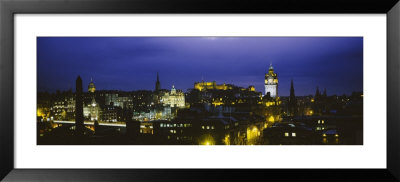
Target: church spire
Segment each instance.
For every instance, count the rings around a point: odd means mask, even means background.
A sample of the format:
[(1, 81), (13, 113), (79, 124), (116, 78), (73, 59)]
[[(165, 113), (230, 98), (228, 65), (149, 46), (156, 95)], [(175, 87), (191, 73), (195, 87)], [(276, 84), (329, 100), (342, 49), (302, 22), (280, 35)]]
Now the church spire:
[(288, 110), (288, 114), (291, 116), (296, 116), (297, 114), (297, 103), (296, 99), (295, 94), (293, 83), (293, 80), (291, 80), (290, 96), (289, 99), (288, 108), (289, 106)]
[(291, 80), (291, 84), (290, 93), (290, 98), (295, 98), (294, 86), (293, 85), (293, 80)]
[(321, 94), (319, 90), (319, 88), (317, 85), (315, 96), (316, 99), (320, 99), (319, 98)]
[(155, 91), (157, 92), (161, 90), (159, 78), (159, 74), (157, 71), (157, 78), (155, 87)]
[(327, 97), (327, 92), (325, 87), (322, 95), (323, 97)]

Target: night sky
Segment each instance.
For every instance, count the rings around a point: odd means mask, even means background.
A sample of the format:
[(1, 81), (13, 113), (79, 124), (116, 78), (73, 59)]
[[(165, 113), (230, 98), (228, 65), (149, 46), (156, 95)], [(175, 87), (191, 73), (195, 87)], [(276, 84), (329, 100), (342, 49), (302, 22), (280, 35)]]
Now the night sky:
[(289, 96), (290, 80), (293, 78), (296, 96), (300, 96), (314, 94), (317, 86), (322, 90), (326, 87), (328, 95), (341, 95), (363, 90), (363, 37), (37, 37), (37, 69), (38, 91), (75, 90), (75, 80), (78, 75), (82, 76), (85, 92), (92, 76), (97, 90), (122, 90), (126, 91), (139, 90), (155, 90), (156, 72), (159, 72), (162, 89), (170, 89), (174, 83), (175, 88), (185, 91), (189, 88), (193, 88), (194, 82), (203, 80), (221, 83), (229, 83), (244, 87), (254, 85), (257, 91), (264, 93), (264, 75), (271, 62), (278, 76), (279, 84), (278, 95), (283, 96)]

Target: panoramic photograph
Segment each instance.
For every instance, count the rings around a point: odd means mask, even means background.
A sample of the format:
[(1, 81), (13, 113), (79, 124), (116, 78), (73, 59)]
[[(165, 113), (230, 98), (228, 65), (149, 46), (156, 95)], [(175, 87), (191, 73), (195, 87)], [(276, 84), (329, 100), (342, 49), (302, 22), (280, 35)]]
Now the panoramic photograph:
[(36, 109), (37, 135), (37, 145), (363, 145), (363, 37), (37, 37), (37, 105)]

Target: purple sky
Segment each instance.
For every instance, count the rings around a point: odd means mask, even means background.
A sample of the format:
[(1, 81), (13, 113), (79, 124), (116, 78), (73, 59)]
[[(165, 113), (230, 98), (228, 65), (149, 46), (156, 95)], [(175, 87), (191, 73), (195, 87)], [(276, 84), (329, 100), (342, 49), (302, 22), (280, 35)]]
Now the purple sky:
[(75, 80), (78, 75), (82, 77), (85, 90), (92, 76), (98, 90), (124, 90), (128, 91), (144, 89), (154, 90), (157, 70), (160, 75), (161, 87), (169, 90), (174, 83), (176, 88), (185, 91), (189, 88), (193, 88), (194, 82), (203, 80), (221, 83), (230, 83), (244, 87), (254, 85), (257, 91), (263, 91), (264, 75), (270, 63), (272, 63), (278, 75), (279, 83), (279, 96), (289, 96), (290, 80), (294, 80), (295, 92), (297, 96), (314, 94), (317, 86), (321, 89), (326, 88), (329, 95), (336, 94), (349, 94), (353, 91), (363, 91), (363, 37), (358, 37), (78, 37), (37, 37), (38, 90), (52, 92), (59, 90), (75, 89)]

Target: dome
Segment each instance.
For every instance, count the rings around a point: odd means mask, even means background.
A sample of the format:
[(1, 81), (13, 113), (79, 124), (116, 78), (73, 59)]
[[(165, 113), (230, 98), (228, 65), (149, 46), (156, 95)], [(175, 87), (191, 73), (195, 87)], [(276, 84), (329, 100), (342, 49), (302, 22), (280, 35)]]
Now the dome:
[(93, 91), (94, 93), (96, 89), (92, 79), (91, 78), (91, 82), (90, 82), (88, 87), (88, 91), (93, 93)]
[(176, 94), (176, 90), (174, 86), (175, 85), (172, 85), (171, 94)]

